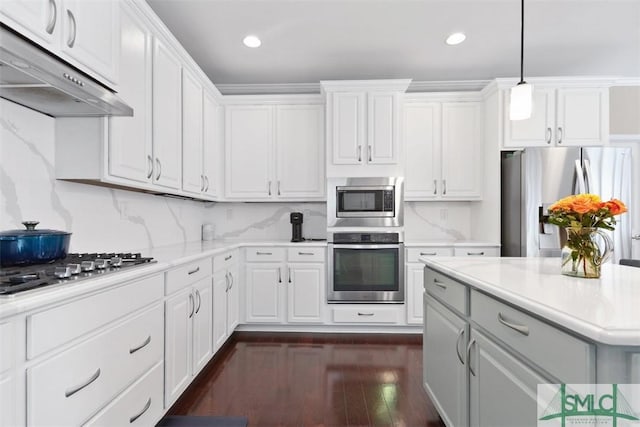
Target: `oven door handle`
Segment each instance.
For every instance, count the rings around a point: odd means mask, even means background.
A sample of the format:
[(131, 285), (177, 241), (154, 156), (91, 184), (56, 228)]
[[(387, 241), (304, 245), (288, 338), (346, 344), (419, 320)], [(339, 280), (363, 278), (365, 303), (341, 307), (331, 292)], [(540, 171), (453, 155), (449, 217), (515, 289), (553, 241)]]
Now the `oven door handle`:
[(381, 249), (401, 249), (405, 244), (397, 244), (392, 244), (331, 244), (330, 246), (334, 249), (368, 249), (372, 250)]

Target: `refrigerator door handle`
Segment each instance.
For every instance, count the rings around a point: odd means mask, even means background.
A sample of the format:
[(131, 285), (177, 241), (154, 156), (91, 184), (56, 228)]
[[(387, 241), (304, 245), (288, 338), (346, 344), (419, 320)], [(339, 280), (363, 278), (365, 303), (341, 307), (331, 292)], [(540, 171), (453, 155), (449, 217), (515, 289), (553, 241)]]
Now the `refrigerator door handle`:
[(591, 175), (591, 167), (590, 163), (588, 159), (585, 159), (583, 162), (584, 170), (585, 190), (586, 193), (591, 193), (591, 180), (592, 182)]
[[(584, 194), (586, 191), (585, 176), (581, 165), (580, 160), (575, 160), (575, 179), (577, 180), (578, 186), (578, 194)], [(574, 194), (575, 192), (575, 187), (574, 189)]]

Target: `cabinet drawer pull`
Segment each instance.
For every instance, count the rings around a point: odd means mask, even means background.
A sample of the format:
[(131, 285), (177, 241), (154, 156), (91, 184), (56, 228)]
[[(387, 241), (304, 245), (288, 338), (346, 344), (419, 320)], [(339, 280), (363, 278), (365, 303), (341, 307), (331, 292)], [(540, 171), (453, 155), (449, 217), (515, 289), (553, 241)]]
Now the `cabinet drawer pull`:
[(150, 408), (151, 404), (151, 398), (149, 398), (143, 409), (136, 415), (133, 416), (129, 418), (129, 423), (133, 423), (134, 422), (139, 418)]
[(437, 195), (437, 180), (434, 179), (434, 187), (433, 194), (436, 195)]
[(156, 157), (155, 162), (156, 160), (157, 170), (156, 181), (158, 181), (160, 179), (162, 170), (161, 165), (161, 164), (160, 160)]
[(472, 346), (476, 343), (475, 339), (471, 339), (467, 347), (466, 352), (469, 370), (470, 372), (473, 376), (477, 376), (472, 366), (471, 359), (471, 350)]
[(280, 184), (280, 180), (277, 180), (277, 195), (279, 196), (281, 195)]
[(465, 329), (463, 328), (462, 327), (458, 333), (458, 336), (456, 342), (456, 353), (461, 364), (463, 365), (465, 364), (461, 354), (459, 350), (460, 341), (464, 335)]
[(229, 273), (226, 273), (225, 275), (225, 279), (226, 285), (225, 292), (228, 292), (229, 288), (230, 281), (229, 278)]
[(140, 350), (146, 346), (151, 342), (151, 336), (149, 335), (145, 340), (143, 343), (136, 347), (130, 349), (128, 353), (132, 354)]
[(195, 310), (195, 306), (193, 294), (190, 293), (189, 296), (189, 300), (190, 312), (188, 318), (191, 318), (193, 315)]
[(204, 177), (206, 184), (204, 190), (204, 192), (208, 192), (209, 188), (210, 185), (208, 176), (205, 175)]
[(374, 313), (369, 313), (357, 312), (358, 316), (368, 317), (373, 316), (374, 316)]
[(447, 288), (447, 286), (443, 283), (437, 280), (438, 279), (433, 279), (433, 283), (440, 288), (444, 290), (448, 289)]
[(362, 160), (361, 154), (361, 150), (362, 148), (360, 144), (358, 147), (358, 162), (361, 162)]
[(483, 251), (479, 252), (467, 252), (467, 255), (470, 256), (484, 256), (485, 254), (485, 252)]
[(282, 283), (282, 274), (280, 266), (278, 269), (278, 283)]
[(268, 196), (271, 196), (272, 195), (271, 188), (271, 181), (268, 181)]
[(311, 256), (315, 254), (312, 252), (298, 252), (298, 255), (307, 255)]
[(441, 194), (446, 195), (447, 191), (446, 180), (444, 180), (442, 181), (443, 189), (443, 193)]
[(229, 255), (225, 257), (224, 260), (227, 261), (231, 259), (232, 259), (232, 255)]
[(420, 252), (420, 255), (423, 256), (434, 256), (438, 254), (435, 252)]
[(292, 283), (292, 272), (290, 266), (288, 269), (288, 283)]
[(368, 161), (371, 162), (372, 162), (372, 149), (371, 145), (368, 145)]
[(507, 321), (503, 317), (502, 313), (498, 313), (498, 321), (502, 324), (526, 336), (530, 335), (529, 334), (529, 329), (527, 326), (515, 324)]
[(547, 129), (547, 138), (546, 140), (547, 144), (551, 144), (552, 134), (552, 130), (549, 126)]
[(188, 275), (191, 275), (196, 273), (200, 271), (200, 267), (199, 266), (195, 268), (195, 269), (188, 272)]
[(563, 129), (562, 127), (558, 127), (558, 144), (562, 144), (563, 138)]
[(50, 20), (46, 28), (46, 32), (49, 34), (52, 34), (56, 24), (57, 16), (57, 6), (55, 0), (49, 0), (49, 3), (51, 7), (52, 11), (50, 18)]
[(273, 255), (273, 253), (271, 252), (262, 252), (258, 251), (257, 250), (256, 255)]
[(204, 175), (200, 175), (201, 182), (200, 191), (201, 192), (203, 192), (205, 187), (204, 180)]
[(229, 271), (230, 283), (229, 289), (231, 289), (233, 287), (234, 283), (234, 278), (232, 273), (230, 272)]
[(97, 380), (101, 373), (101, 369), (97, 369), (97, 371), (85, 382), (80, 385), (67, 390), (65, 393), (65, 397), (70, 397), (88, 386), (92, 383)]
[(146, 174), (147, 179), (151, 178), (153, 174), (153, 160), (151, 156), (149, 155), (147, 155), (148, 167), (149, 165), (147, 176)]
[(199, 311), (201, 307), (201, 298), (199, 290), (195, 290), (197, 302), (197, 306), (195, 310), (196, 315)]

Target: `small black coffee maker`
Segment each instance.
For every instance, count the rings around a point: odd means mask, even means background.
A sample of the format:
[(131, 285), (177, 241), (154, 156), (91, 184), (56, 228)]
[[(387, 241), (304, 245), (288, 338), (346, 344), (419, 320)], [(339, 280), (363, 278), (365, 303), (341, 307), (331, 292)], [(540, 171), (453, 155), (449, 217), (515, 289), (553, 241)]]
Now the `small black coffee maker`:
[(300, 242), (304, 241), (302, 236), (302, 232), (303, 214), (300, 212), (292, 212), (290, 215), (290, 221), (292, 225), (292, 237), (291, 242)]

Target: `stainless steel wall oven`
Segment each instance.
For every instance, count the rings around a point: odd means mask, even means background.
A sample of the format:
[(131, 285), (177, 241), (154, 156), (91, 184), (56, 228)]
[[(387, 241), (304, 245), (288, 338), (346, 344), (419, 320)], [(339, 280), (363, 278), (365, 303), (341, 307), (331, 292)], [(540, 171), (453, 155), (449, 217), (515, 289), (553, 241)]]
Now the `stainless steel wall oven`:
[(403, 303), (405, 298), (404, 279), (404, 247), (402, 233), (396, 232), (339, 232), (329, 234), (328, 255), (328, 302), (333, 303), (363, 303), (367, 302), (382, 303)]

